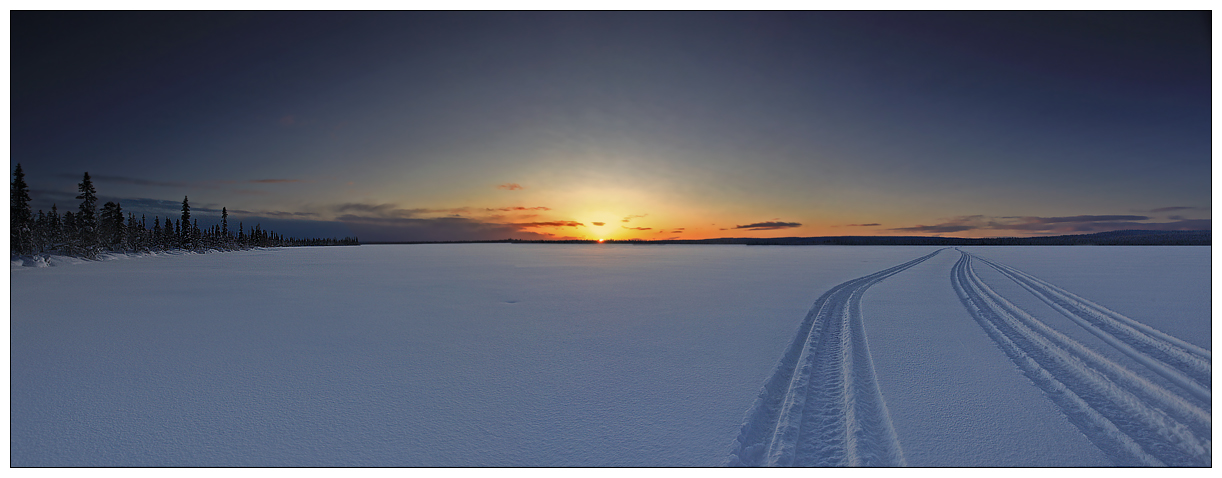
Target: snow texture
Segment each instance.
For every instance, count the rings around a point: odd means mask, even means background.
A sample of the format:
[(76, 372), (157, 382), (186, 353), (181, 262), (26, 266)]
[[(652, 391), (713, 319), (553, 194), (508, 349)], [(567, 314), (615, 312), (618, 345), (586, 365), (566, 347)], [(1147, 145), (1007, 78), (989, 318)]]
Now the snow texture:
[(296, 248), (83, 261), (59, 258), (14, 262), (11, 268), (10, 383), (10, 466), (693, 466), (736, 465), (1083, 466), (1140, 465), (1210, 466), (1211, 462), (1209, 247), (796, 247), (467, 244)]

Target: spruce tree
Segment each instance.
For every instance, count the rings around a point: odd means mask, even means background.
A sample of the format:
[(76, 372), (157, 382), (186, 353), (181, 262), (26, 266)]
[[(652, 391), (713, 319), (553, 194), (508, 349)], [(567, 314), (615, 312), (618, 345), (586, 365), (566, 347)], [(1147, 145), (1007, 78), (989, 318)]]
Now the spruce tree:
[(177, 234), (175, 233), (174, 226), (169, 217), (167, 217), (164, 224), (161, 241), (162, 241), (162, 249), (168, 249), (177, 247)]
[(181, 229), (177, 229), (180, 235), (181, 246), (185, 249), (190, 249), (190, 209), (187, 197), (185, 195), (182, 205)]
[(191, 244), (193, 249), (199, 249), (201, 245), (201, 241), (202, 237), (198, 224), (197, 218), (193, 223), (191, 230)]
[(63, 242), (62, 251), (69, 254), (77, 254), (80, 248), (79, 235), (77, 228), (77, 224), (75, 216), (71, 211), (65, 211), (63, 218), (62, 232)]
[(140, 242), (141, 231), (137, 229), (138, 227), (133, 213), (129, 213), (125, 234), (125, 247), (134, 251), (139, 251), (141, 245)]
[(99, 220), (99, 237), (101, 245), (110, 250), (117, 250), (121, 241), (122, 218), (120, 209), (117, 203), (108, 201), (103, 206)]
[(153, 247), (156, 249), (160, 249), (164, 248), (163, 243), (163, 239), (161, 225), (160, 221), (159, 216), (155, 216), (155, 218), (153, 222), (154, 226), (153, 231)]
[(75, 230), (77, 234), (77, 241), (76, 248), (78, 254), (91, 258), (96, 257), (98, 250), (98, 239), (97, 203), (96, 191), (93, 186), (89, 175), (86, 171), (82, 182), (77, 186), (80, 193), (76, 198), (82, 200), (75, 218)]
[(229, 239), (229, 233), (227, 225), (227, 210), (224, 206), (222, 210), (221, 235), (224, 242), (227, 243)]
[(32, 237), (32, 251), (38, 253), (45, 252), (48, 244), (48, 235), (49, 230), (47, 217), (42, 210), (39, 210), (33, 222), (34, 225)]
[(11, 254), (32, 254), (32, 242), (33, 228), (31, 212), (29, 204), (30, 200), (29, 189), (24, 179), (24, 174), (19, 162), (14, 173), (15, 178), (11, 186), (11, 199), (10, 208), (11, 216), (10, 231), (11, 241), (10, 246)]
[(48, 243), (47, 250), (59, 252), (65, 247), (64, 243), (63, 228), (62, 222), (57, 210), (56, 204), (54, 203), (48, 216), (48, 229), (47, 233), (48, 239)]

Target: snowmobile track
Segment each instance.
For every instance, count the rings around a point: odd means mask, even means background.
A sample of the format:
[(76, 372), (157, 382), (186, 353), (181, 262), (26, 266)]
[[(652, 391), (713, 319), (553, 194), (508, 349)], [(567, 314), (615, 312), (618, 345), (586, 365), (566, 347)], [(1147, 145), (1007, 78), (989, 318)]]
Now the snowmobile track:
[(864, 328), (860, 305), (863, 293), (876, 283), (925, 261), (945, 249), (941, 249), (925, 256), (836, 286), (821, 296), (802, 323), (797, 334), (747, 414), (727, 464), (733, 466), (903, 466), (905, 461), (884, 400), (878, 386)]
[[(1090, 330), (1091, 325), (1104, 329), (1095, 335), (1114, 335), (1107, 342), (1146, 365), (1163, 364), (1174, 372), (1183, 362), (1163, 362), (1170, 354), (1157, 354), (1143, 344), (1163, 337), (1145, 325), (1134, 326), (1131, 318), (1119, 319), (1119, 315), (1030, 276), (960, 251), (962, 255), (952, 270), (951, 282), (963, 305), (984, 330), (1017, 366), (1060, 407), (1070, 421), (1119, 466), (1211, 466), (1211, 414), (1171, 391), (1146, 379), (1043, 323), (999, 295), (977, 276), (972, 263), (981, 260), (996, 268), (1056, 309)], [(1129, 326), (1127, 330), (1113, 324), (1096, 326), (1104, 317)], [(1176, 349), (1190, 355), (1195, 352), (1190, 348)]]

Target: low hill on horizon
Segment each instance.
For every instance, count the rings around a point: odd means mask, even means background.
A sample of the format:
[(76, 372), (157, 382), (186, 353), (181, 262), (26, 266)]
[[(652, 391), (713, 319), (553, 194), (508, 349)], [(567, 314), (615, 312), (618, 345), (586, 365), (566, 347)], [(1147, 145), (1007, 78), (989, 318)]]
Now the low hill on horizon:
[[(681, 244), (732, 244), (755, 245), (911, 245), (964, 246), (1050, 245), (1211, 245), (1211, 230), (1173, 231), (1143, 230), (1120, 230), (1086, 234), (1033, 237), (958, 238), (952, 237), (908, 236), (831, 236), (809, 237), (753, 238), (675, 239), (669, 240), (606, 240), (607, 243), (620, 243), (650, 245)], [(501, 240), (471, 241), (369, 242), (363, 244), (414, 244), (437, 243), (597, 243), (597, 240), (527, 240), (505, 239)]]

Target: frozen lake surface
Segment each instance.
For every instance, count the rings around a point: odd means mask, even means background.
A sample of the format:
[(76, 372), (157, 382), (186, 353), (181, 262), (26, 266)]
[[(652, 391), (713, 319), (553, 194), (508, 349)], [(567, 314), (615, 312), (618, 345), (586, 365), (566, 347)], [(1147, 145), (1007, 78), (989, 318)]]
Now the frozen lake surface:
[(810, 247), (440, 244), (275, 249), (199, 255), (168, 255), (34, 268), (11, 267), (10, 376), (10, 466), (643, 466), (796, 465), (1021, 466), (1211, 465), (1210, 247), (1174, 247)]

